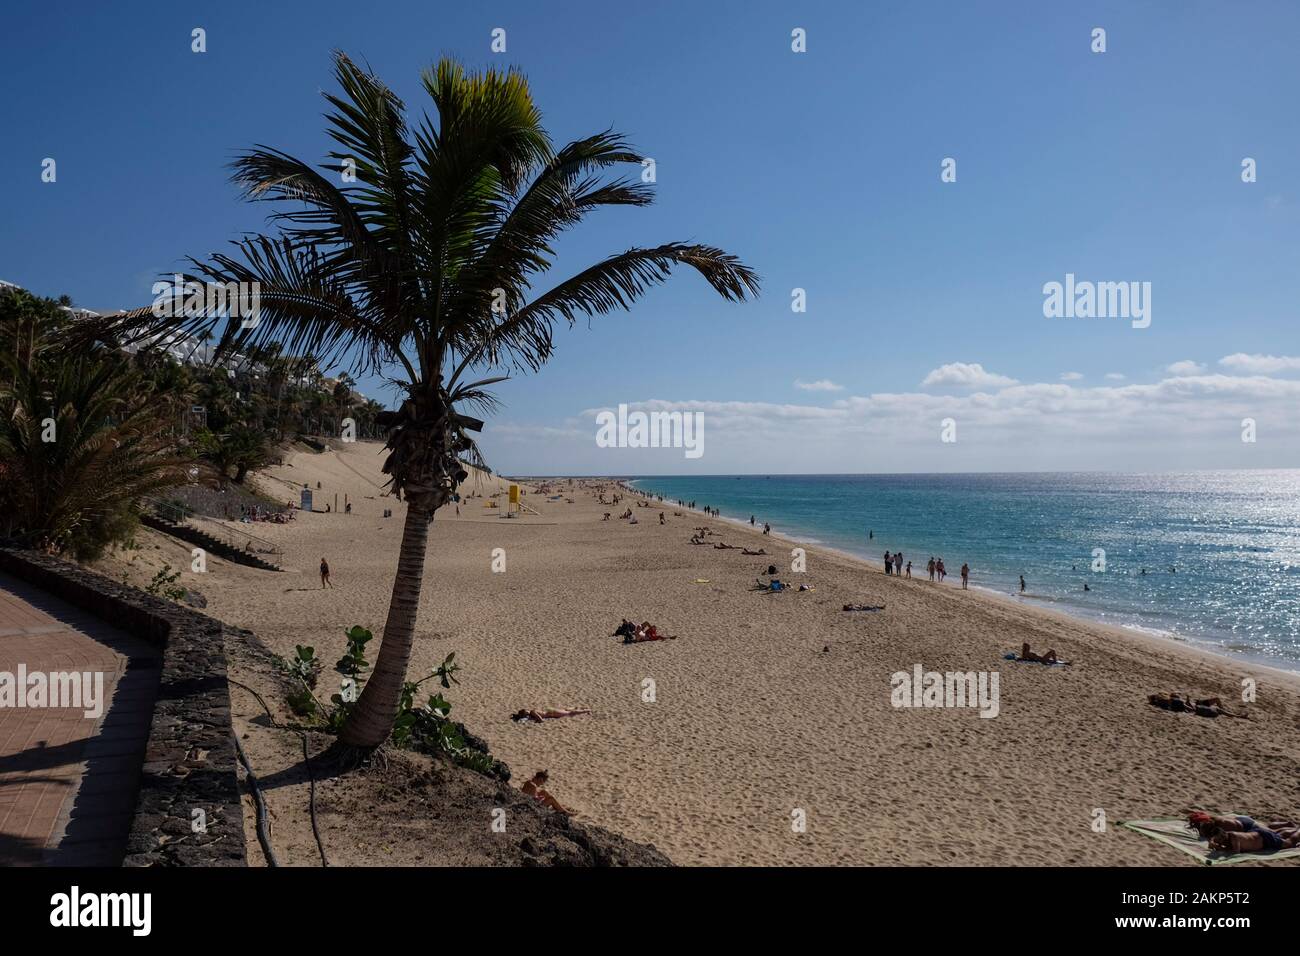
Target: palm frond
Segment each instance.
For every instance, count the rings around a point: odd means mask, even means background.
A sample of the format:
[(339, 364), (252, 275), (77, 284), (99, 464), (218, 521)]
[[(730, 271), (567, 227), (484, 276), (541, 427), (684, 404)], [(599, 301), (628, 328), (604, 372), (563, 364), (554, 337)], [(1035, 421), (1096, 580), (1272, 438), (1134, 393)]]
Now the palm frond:
[(568, 279), (532, 301), (493, 329), (492, 335), (464, 354), (457, 376), (466, 368), (482, 364), (496, 366), (508, 361), (520, 367), (536, 370), (550, 357), (554, 322), (563, 319), (571, 325), (579, 315), (605, 314), (616, 309), (626, 309), (648, 289), (669, 279), (675, 265), (686, 265), (696, 270), (726, 301), (743, 301), (760, 290), (759, 276), (736, 257), (710, 245), (671, 243), (652, 248), (634, 248), (606, 259)]

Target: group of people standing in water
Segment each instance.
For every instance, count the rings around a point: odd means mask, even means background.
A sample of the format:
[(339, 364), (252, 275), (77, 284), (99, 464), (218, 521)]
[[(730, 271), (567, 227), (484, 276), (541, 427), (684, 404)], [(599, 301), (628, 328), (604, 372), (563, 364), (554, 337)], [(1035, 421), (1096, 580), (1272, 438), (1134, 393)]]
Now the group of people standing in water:
[[(910, 580), (912, 576), (912, 561), (905, 561), (904, 555), (900, 552), (894, 553), (886, 551), (884, 555), (884, 565), (886, 575), (903, 577)], [(946, 578), (946, 567), (942, 558), (935, 559), (932, 555), (928, 560), (926, 566), (928, 577), (931, 582), (943, 582)], [(968, 589), (970, 573), (970, 568), (967, 563), (963, 563), (960, 572), (963, 589)]]

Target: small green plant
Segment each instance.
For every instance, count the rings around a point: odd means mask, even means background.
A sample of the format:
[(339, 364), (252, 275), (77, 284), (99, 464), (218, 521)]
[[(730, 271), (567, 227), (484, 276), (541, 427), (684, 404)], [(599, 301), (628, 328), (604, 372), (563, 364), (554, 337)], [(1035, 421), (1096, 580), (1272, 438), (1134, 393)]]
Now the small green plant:
[(365, 659), (365, 646), (373, 637), (372, 632), (358, 625), (352, 627), (346, 632), (347, 642), (347, 651), (336, 663), (334, 668), (342, 677), (340, 692), (332, 695), (330, 699), (335, 706), (326, 719), (331, 729), (337, 732), (342, 728), (352, 707), (360, 695), (370, 663)]
[[(417, 706), (416, 699), (422, 685), (435, 679), (444, 691), (459, 683), (456, 674), (460, 669), (453, 652), (448, 654), (433, 672), (418, 680), (404, 683), (391, 740), (395, 746), (448, 757), (458, 763), (483, 774), (505, 776), (505, 768), (491, 756), (484, 745), (466, 731), (462, 725), (450, 719), (451, 705), (439, 691)], [(345, 634), (347, 641), (346, 651), (333, 668), (343, 678), (340, 693), (331, 694), (329, 707), (322, 705), (314, 693), (321, 665), (313, 647), (297, 645), (294, 656), (282, 664), (299, 686), (288, 698), (289, 706), (302, 717), (322, 717), (327, 728), (337, 733), (346, 721), (363, 688), (370, 665), (365, 656), (366, 645), (373, 639), (372, 631), (360, 626), (352, 626)]]
[(164, 563), (144, 590), (149, 594), (155, 596), (163, 596), (174, 601), (179, 601), (185, 598), (187, 592), (186, 588), (172, 586), (180, 577), (181, 571), (171, 572), (170, 564)]
[(444, 690), (459, 682), (454, 675), (460, 668), (454, 661), (455, 653), (451, 652), (435, 671), (418, 681), (404, 683), (399, 704), (399, 710), (392, 735), (393, 742), (400, 746), (408, 746), (417, 732), (430, 730), (429, 720), (446, 722), (451, 705), (443, 699), (440, 693), (430, 698), (427, 704), (419, 708), (415, 707), (415, 697), (420, 686), (429, 680), (437, 678)]
[(288, 698), (289, 705), (296, 715), (307, 717), (315, 716), (320, 709), (313, 692), (317, 682), (321, 665), (315, 654), (314, 647), (310, 646), (296, 645), (294, 657), (285, 665), (291, 676), (299, 680), (302, 685), (301, 689), (290, 694)]

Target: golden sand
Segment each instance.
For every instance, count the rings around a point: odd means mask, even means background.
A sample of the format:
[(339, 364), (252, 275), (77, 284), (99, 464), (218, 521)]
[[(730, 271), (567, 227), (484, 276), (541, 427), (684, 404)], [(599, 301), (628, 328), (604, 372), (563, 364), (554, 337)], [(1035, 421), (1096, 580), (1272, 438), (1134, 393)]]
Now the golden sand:
[[(411, 673), (422, 676), (455, 650), (462, 682), (445, 694), (462, 720), (514, 769), (516, 785), (540, 767), (551, 771), (550, 791), (588, 820), (657, 846), (681, 864), (1186, 864), (1180, 853), (1115, 826), (1120, 819), (1174, 815), (1191, 806), (1295, 816), (1300, 797), (1297, 751), (1300, 685), (1298, 678), (949, 585), (893, 579), (849, 557), (809, 546), (806, 573), (782, 575), (816, 590), (765, 595), (749, 589), (770, 563), (788, 572), (794, 543), (672, 507), (638, 508), (630, 494), (618, 507), (601, 506), (588, 487), (564, 485), (573, 504), (531, 492), (524, 500), (540, 514), (509, 518), (475, 498), (439, 512), (433, 526)], [(289, 525), (255, 524), (250, 530), (281, 545), (289, 574), (262, 572), (210, 558), (208, 573), (182, 578), (209, 598), (208, 613), (253, 631), (281, 655), (308, 643), (329, 663), (343, 651), (345, 628), (360, 623), (380, 636), (396, 562), (405, 506), (382, 494), (381, 446), (360, 443), (322, 454), (298, 453), (259, 478), (267, 492), (288, 499), (301, 484), (321, 482), (317, 505), (348, 495), (354, 513), (302, 514)], [(969, 708), (897, 708), (891, 705), (891, 674), (920, 665), (927, 671), (998, 672), (1000, 697), (996, 719)], [(1166, 689), (1219, 696), (1252, 719), (1208, 719), (1153, 709), (1146, 695)], [(678, 640), (626, 646), (610, 635), (623, 617), (650, 621)], [(518, 708), (591, 707), (595, 714), (523, 726), (507, 719)], [(1075, 661), (1060, 669), (1002, 659), (1026, 641)], [(693, 528), (707, 523), (721, 534), (708, 540), (766, 549), (771, 558), (688, 544)], [(331, 564), (335, 589), (322, 591), (316, 569), (322, 556)], [(465, 490), (499, 494), (507, 483), (488, 477)], [(1242, 679), (1257, 680), (1257, 702), (1241, 705)], [(886, 605), (880, 613), (844, 613), (848, 602)], [(632, 505), (639, 523), (601, 518)], [(493, 572), (494, 549), (503, 549), (505, 571)], [(188, 568), (183, 548), (170, 563)]]

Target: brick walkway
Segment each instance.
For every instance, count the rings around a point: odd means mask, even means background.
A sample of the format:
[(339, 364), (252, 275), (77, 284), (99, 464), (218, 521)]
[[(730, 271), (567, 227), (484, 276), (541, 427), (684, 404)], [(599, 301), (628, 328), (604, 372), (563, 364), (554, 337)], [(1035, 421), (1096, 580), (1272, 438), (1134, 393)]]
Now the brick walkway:
[(0, 672), (16, 675), (20, 664), (26, 664), (27, 672), (104, 671), (103, 713), (97, 720), (85, 717), (83, 708), (0, 708), (0, 866), (31, 865), (120, 866), (138, 790), (140, 769), (158, 684), (159, 651), (154, 646), (108, 626), (99, 619), (8, 575), (0, 573)]

